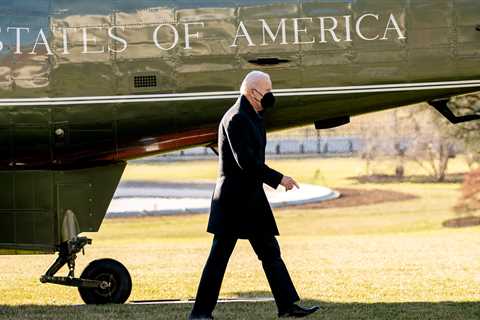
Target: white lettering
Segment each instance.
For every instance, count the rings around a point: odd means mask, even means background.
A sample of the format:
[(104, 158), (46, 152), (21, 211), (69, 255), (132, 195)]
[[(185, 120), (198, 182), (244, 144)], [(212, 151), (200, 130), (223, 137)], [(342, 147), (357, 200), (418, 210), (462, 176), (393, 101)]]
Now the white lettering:
[(367, 38), (361, 31), (361, 25), (363, 21), (366, 17), (374, 17), (378, 22), (379, 18), (379, 15), (371, 14), (372, 13), (368, 13), (359, 17), (359, 18), (356, 23), (356, 32), (359, 37), (364, 40), (371, 41), (378, 39), (380, 37), (377, 33), (377, 36), (373, 38)]
[(108, 47), (109, 52), (117, 53), (121, 53), (125, 51), (128, 47), (128, 44), (126, 40), (118, 36), (114, 33), (114, 29), (117, 28), (121, 29), (123, 31), (126, 29), (122, 26), (113, 26), (108, 29), (108, 36), (113, 40), (117, 42), (120, 42), (123, 46), (123, 48), (121, 49), (117, 49), (116, 47), (112, 48), (109, 44)]
[(15, 54), (22, 54), (21, 47), (21, 31), (25, 31), (30, 32), (30, 28), (9, 27), (7, 29), (7, 33), (8, 32), (11, 30), (16, 30), (16, 49)]
[(266, 41), (266, 35), (267, 33), (274, 44), (281, 31), (282, 39), (283, 40), (279, 43), (283, 45), (284, 45), (288, 44), (286, 34), (286, 19), (282, 18), (278, 26), (275, 35), (270, 28), (265, 19), (260, 19), (258, 20), (262, 22), (262, 27), (263, 41), (261, 45), (264, 46), (268, 45)]
[[(402, 16), (396, 16), (392, 13), (388, 13), (384, 16), (374, 13), (362, 13), (358, 18), (352, 15), (336, 16), (302, 17), (297, 18), (259, 19), (252, 21), (252, 26), (243, 21), (238, 22), (236, 33), (230, 48), (235, 48), (241, 46), (253, 47), (257, 46), (288, 45), (297, 45), (319, 43), (385, 40), (393, 41), (407, 39), (407, 30), (402, 20)], [(48, 29), (32, 29), (28, 27), (16, 27), (0, 26), (0, 52), (4, 51), (6, 42), (1, 35), (11, 32), (10, 38), (14, 38), (8, 44), (10, 50), (14, 51), (16, 55), (23, 54), (22, 50), (31, 55), (42, 54), (70, 55), (71, 35), (80, 35), (83, 48), (82, 54), (121, 53), (129, 49), (128, 39), (124, 34), (127, 26), (107, 26), (71, 28), (67, 27), (53, 27), (52, 33), (58, 38), (58, 46), (52, 47), (53, 40), (49, 38)], [(192, 50), (192, 43), (198, 41), (216, 41), (208, 39), (205, 34), (206, 22), (192, 22), (177, 24), (157, 24), (152, 36), (154, 45), (159, 49), (167, 51), (177, 48), (187, 50)], [(314, 34), (312, 28), (314, 19), (318, 19), (319, 32)], [(261, 28), (261, 40), (259, 34), (250, 34), (251, 30)], [(26, 44), (26, 33), (33, 33)], [(179, 42), (179, 38), (184, 36), (185, 44)], [(180, 33), (180, 27), (184, 27), (184, 33)], [(80, 30), (82, 35), (73, 33)]]
[(184, 24), (185, 30), (185, 49), (192, 49), (190, 45), (190, 39), (191, 37), (195, 37), (196, 39), (200, 39), (199, 31), (194, 34), (190, 34), (190, 25), (198, 25), (202, 27), (203, 29), (205, 26), (206, 25), (202, 22), (196, 22), (194, 23), (186, 23)]
[(344, 15), (345, 23), (346, 38), (345, 40), (346, 42), (350, 42), (352, 41), (351, 34), (351, 16), (349, 15), (345, 16)]
[[(33, 55), (36, 54), (36, 49), (37, 45), (44, 45), (47, 51), (48, 56), (49, 55), (53, 55), (45, 35), (43, 29), (40, 29), (36, 40), (32, 50), (29, 54)], [(39, 42), (39, 41), (41, 37), (42, 42)]]
[[(336, 36), (335, 29), (336, 29), (338, 25), (338, 20), (334, 17), (320, 17), (320, 43), (327, 43), (326, 36), (326, 30), (330, 33), (332, 37), (335, 42), (340, 42), (341, 40)], [(333, 22), (333, 26), (329, 28), (326, 28), (325, 23), (326, 18), (332, 21)]]
[[(393, 14), (390, 14), (389, 20), (385, 30), (384, 37), (380, 39), (384, 40), (388, 40), (387, 35), (389, 31), (390, 30), (394, 30), (397, 32), (398, 36), (398, 40), (402, 39), (406, 39), (406, 38), (402, 32)], [(390, 27), (390, 24), (393, 24), (393, 27)]]
[[(256, 46), (253, 42), (247, 30), (242, 21), (240, 21), (235, 38), (231, 46), (229, 47), (236, 47), (238, 46), (236, 43), (238, 39), (238, 38), (245, 37), (248, 42), (248, 46)], [(240, 34), (240, 29), (242, 32), (242, 34)]]
[(313, 18), (295, 18), (293, 19), (294, 33), (294, 44), (310, 44), (315, 42), (315, 37), (310, 41), (300, 41), (300, 32), (308, 33), (307, 32), (307, 28), (299, 29), (299, 21), (304, 21), (304, 20), (312, 22), (313, 20)]
[[(177, 29), (173, 26), (169, 24), (161, 24), (154, 30), (153, 39), (156, 46), (158, 48), (162, 50), (167, 51), (173, 49), (178, 43), (179, 39), (179, 35)], [(173, 33), (174, 37), (174, 41), (172, 42), (171, 46), (166, 48), (161, 45), (158, 38), (158, 33), (162, 27), (167, 27), (171, 29)]]
[(89, 53), (103, 53), (105, 52), (105, 48), (103, 45), (100, 50), (92, 51), (88, 51), (88, 42), (91, 41), (92, 41), (95, 46), (97, 43), (97, 39), (98, 38), (94, 37), (90, 39), (88, 37), (88, 30), (92, 30), (94, 29), (98, 30), (102, 30), (102, 27), (84, 27), (82, 28), (83, 36), (83, 49), (82, 53), (88, 54)]

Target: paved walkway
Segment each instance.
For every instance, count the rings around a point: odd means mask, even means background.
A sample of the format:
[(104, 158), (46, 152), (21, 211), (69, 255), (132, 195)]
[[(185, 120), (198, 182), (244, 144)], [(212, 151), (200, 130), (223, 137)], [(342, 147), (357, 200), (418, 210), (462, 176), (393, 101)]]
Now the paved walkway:
[[(210, 182), (200, 183), (154, 182), (139, 182), (127, 181), (120, 184), (109, 207), (108, 212), (108, 217), (135, 216), (162, 215), (169, 215), (185, 213), (204, 213), (209, 211), (210, 207), (210, 201), (215, 184)], [(328, 188), (315, 185), (304, 184), (300, 184), (300, 189), (295, 189), (288, 192), (281, 186), (276, 190), (264, 185), (267, 197), (274, 208), (292, 205), (306, 204), (335, 199), (339, 197), (339, 193)]]

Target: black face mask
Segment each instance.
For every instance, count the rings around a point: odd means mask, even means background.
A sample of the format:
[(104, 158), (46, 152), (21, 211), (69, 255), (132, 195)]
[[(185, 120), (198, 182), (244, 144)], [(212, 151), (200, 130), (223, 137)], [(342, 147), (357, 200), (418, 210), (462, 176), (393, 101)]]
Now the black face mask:
[(263, 108), (265, 110), (274, 108), (275, 104), (275, 99), (274, 95), (270, 92), (269, 92), (265, 94), (261, 100), (261, 104)]
[[(261, 105), (264, 110), (271, 109), (275, 106), (275, 99), (274, 95), (270, 92), (265, 93), (260, 101)], [(258, 92), (258, 91), (254, 89), (254, 90)]]

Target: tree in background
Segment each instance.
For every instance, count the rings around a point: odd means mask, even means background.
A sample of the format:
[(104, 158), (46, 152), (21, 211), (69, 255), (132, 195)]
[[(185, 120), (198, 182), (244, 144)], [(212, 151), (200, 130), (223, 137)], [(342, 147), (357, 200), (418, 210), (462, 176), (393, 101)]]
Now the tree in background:
[(426, 103), (377, 113), (371, 115), (371, 121), (364, 121), (361, 133), (361, 137), (364, 142), (362, 150), (362, 158), (366, 160), (367, 175), (371, 175), (375, 170), (374, 161), (379, 161), (383, 158), (395, 159), (395, 176), (401, 180), (404, 176), (405, 170), (404, 165), (407, 160), (413, 161), (423, 168), (433, 180), (440, 182), (445, 181), (449, 160), (456, 156), (456, 147), (463, 144), (455, 135), (454, 127), (435, 110)]
[(443, 116), (426, 104), (419, 104), (416, 108), (411, 110), (408, 120), (412, 124), (413, 134), (412, 139), (407, 151), (407, 157), (414, 161), (427, 171), (434, 180), (438, 182), (444, 182), (448, 168), (448, 163), (450, 159), (456, 156), (456, 146), (462, 143), (455, 134), (455, 126), (449, 123)]
[[(336, 136), (347, 136), (360, 138), (362, 145), (359, 154), (365, 161), (365, 170), (367, 175), (374, 175), (380, 172), (381, 161), (394, 159), (396, 163), (393, 174), (399, 179), (403, 178), (405, 171), (404, 164), (408, 161), (413, 161), (423, 168), (432, 179), (440, 182), (445, 180), (448, 169), (449, 160), (459, 153), (464, 154), (470, 169), (480, 168), (480, 121), (475, 121), (462, 124), (453, 125), (438, 112), (426, 103), (362, 115), (354, 118), (351, 124), (330, 130), (322, 130), (322, 137)], [(456, 115), (471, 114), (480, 110), (480, 94), (469, 94), (451, 99), (450, 106)], [(319, 132), (312, 126), (279, 132), (278, 137), (297, 135), (305, 137), (317, 137), (319, 151), (320, 145)]]
[[(464, 182), (462, 186), (462, 195), (457, 204), (454, 208), (457, 213), (466, 214), (471, 214), (476, 211), (480, 210), (480, 170), (479, 166), (480, 160), (480, 121), (474, 121), (455, 126), (454, 136), (464, 141), (466, 149), (467, 161), (471, 171), (465, 175)], [(457, 97), (451, 99), (450, 104), (458, 115), (472, 114), (480, 112), (480, 94), (476, 93)]]
[[(456, 125), (452, 133), (453, 136), (463, 141), (465, 145), (468, 165), (472, 170), (479, 167), (480, 161), (480, 121), (472, 121), (462, 124)], [(450, 105), (457, 115), (461, 115), (472, 114), (480, 112), (480, 93), (477, 93), (451, 98)]]
[(405, 115), (410, 114), (404, 110), (393, 110), (378, 112), (360, 117), (356, 119), (360, 124), (360, 131), (356, 135), (360, 137), (362, 141), (361, 152), (360, 151), (361, 158), (365, 160), (365, 173), (369, 176), (377, 174), (376, 167), (382, 160), (395, 158), (396, 163), (395, 172), (395, 176), (400, 179), (404, 177), (404, 163), (407, 146), (405, 142), (407, 138), (409, 130), (406, 126)]
[(462, 195), (454, 209), (457, 213), (470, 215), (474, 212), (480, 210), (480, 169), (475, 169), (477, 170), (472, 171), (465, 175), (464, 182), (462, 186)]
[(362, 139), (363, 141), (360, 154), (361, 159), (365, 160), (365, 174), (368, 176), (374, 174), (373, 167), (372, 167), (374, 162), (381, 154), (381, 150), (380, 143), (378, 139), (380, 135), (380, 131), (378, 126), (366, 124), (362, 124)]
[(392, 116), (391, 116), (393, 123), (393, 134), (392, 141), (395, 153), (394, 155), (396, 160), (395, 175), (397, 179), (403, 179), (405, 174), (405, 158), (407, 149), (407, 145), (402, 140), (402, 134), (405, 130), (404, 127), (404, 123), (403, 119), (399, 115), (399, 109), (395, 109), (391, 112)]

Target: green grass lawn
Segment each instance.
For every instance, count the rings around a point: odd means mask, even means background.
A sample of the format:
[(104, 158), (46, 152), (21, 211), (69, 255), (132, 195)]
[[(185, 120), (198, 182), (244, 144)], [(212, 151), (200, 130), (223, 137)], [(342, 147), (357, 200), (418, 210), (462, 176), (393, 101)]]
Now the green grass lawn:
[[(419, 183), (360, 184), (349, 178), (364, 172), (364, 163), (356, 159), (334, 159), (270, 160), (269, 165), (304, 182), (323, 184), (332, 187), (388, 189), (416, 194), (418, 198), (402, 202), (394, 202), (356, 207), (306, 210), (298, 209), (276, 209), (275, 213), (281, 234), (279, 239), (284, 259), (301, 296), (307, 303), (319, 303), (323, 309), (310, 319), (480, 319), (480, 227), (450, 229), (442, 227), (442, 222), (457, 217), (451, 209), (460, 195), (458, 183), (427, 184)], [(134, 285), (131, 300), (158, 299), (186, 299), (194, 297), (201, 271), (209, 250), (211, 236), (205, 232), (208, 215), (202, 214), (165, 217), (105, 220), (99, 233), (90, 234), (95, 243), (77, 260), (79, 273), (91, 259), (107, 257), (118, 259), (126, 265), (132, 276)], [(45, 319), (186, 319), (191, 305), (121, 306), (74, 306), (82, 303), (76, 289), (40, 284), (38, 278), (54, 260), (54, 256), (1, 256), (0, 261), (0, 318)], [(222, 297), (270, 296), (269, 288), (260, 264), (246, 241), (240, 241), (230, 262), (221, 292)], [(210, 180), (216, 177), (216, 161), (199, 161), (162, 164), (158, 166), (132, 165), (127, 168), (123, 179), (170, 180)], [(220, 304), (216, 310), (216, 319), (276, 319), (274, 302), (258, 303)], [(460, 157), (451, 163), (451, 172), (462, 172), (468, 170)], [(408, 163), (407, 174), (421, 174), (416, 164)], [(391, 173), (392, 163), (385, 162), (379, 170)]]

